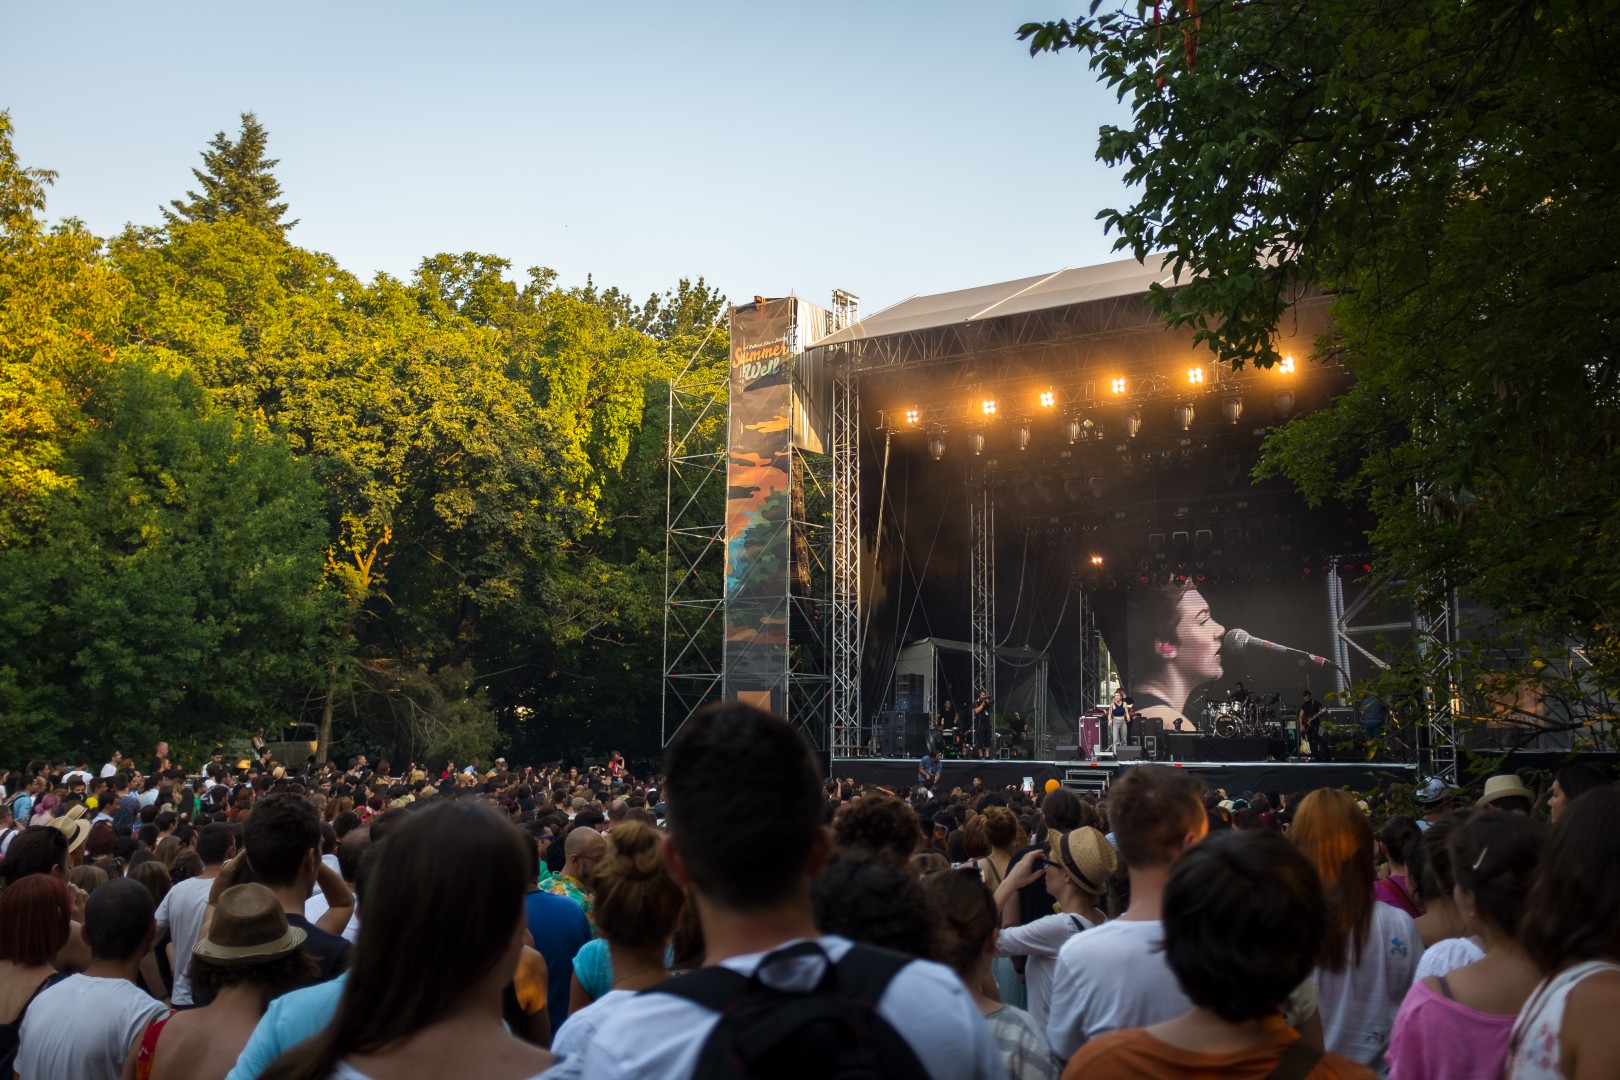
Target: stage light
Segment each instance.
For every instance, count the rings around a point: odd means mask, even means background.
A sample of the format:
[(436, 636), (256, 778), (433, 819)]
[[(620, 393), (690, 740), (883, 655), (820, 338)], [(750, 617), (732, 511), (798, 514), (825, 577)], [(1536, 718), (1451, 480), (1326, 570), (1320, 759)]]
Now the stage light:
[(1095, 554), (1090, 557), (1091, 564), (1098, 567), (1104, 564), (1104, 558), (1099, 554)]
[(1278, 371), (1283, 374), (1293, 374), (1296, 370), (1294, 357), (1291, 355), (1285, 355), (1277, 365)]
[(905, 415), (905, 420), (907, 424), (914, 425), (920, 421), (920, 410), (916, 408), (911, 408), (906, 410)]
[(1111, 389), (1112, 393), (1117, 395), (1125, 393), (1127, 384), (1125, 378), (1114, 378), (1111, 382)]
[(976, 458), (981, 455), (985, 445), (985, 438), (983, 432), (972, 432), (968, 439), (969, 447)]
[(1286, 419), (1291, 415), (1295, 405), (1295, 396), (1292, 391), (1284, 390), (1274, 394), (1274, 406), (1278, 415)]
[(1031, 428), (1026, 424), (1022, 424), (1015, 429), (1015, 439), (1017, 446), (1020, 451), (1027, 449), (1031, 436)]
[(1196, 386), (1201, 385), (1205, 382), (1205, 373), (1202, 367), (1189, 368), (1187, 374), (1189, 383)]
[(993, 399), (985, 399), (982, 403), (982, 411), (985, 416), (994, 416), (997, 411), (997, 402)]
[(1173, 416), (1176, 423), (1182, 431), (1188, 431), (1195, 417), (1194, 407), (1189, 403), (1184, 403), (1179, 405), (1174, 409)]
[(1140, 430), (1142, 423), (1142, 418), (1140, 412), (1133, 410), (1125, 415), (1124, 419), (1124, 423), (1128, 436), (1134, 438)]
[(1070, 417), (1065, 421), (1063, 430), (1066, 439), (1071, 445), (1077, 442), (1080, 437), (1082, 428), (1080, 420), (1075, 417)]
[(938, 432), (929, 436), (928, 441), (928, 450), (933, 460), (937, 461), (941, 460), (944, 455), (946, 448), (946, 444), (943, 435)]
[(1230, 423), (1235, 425), (1241, 417), (1243, 409), (1243, 404), (1240, 398), (1234, 396), (1222, 399), (1222, 415)]
[(1055, 392), (1048, 390), (1040, 393), (1040, 403), (1042, 407), (1051, 408), (1055, 403)]

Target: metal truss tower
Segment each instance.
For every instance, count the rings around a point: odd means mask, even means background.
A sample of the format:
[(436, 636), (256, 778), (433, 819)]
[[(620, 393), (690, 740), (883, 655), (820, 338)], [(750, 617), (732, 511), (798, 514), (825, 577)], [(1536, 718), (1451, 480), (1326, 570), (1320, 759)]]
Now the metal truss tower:
[(1459, 747), (1457, 715), (1461, 705), (1454, 664), (1460, 629), (1460, 607), (1456, 590), (1447, 590), (1441, 603), (1431, 610), (1419, 613), (1419, 646), (1423, 651), (1429, 667), (1440, 675), (1425, 689), (1428, 738), (1419, 759), (1421, 769), (1428, 775), (1438, 777), (1450, 784), (1456, 784)]
[(790, 458), (792, 499), (787, 630), (786, 715), (795, 726), (801, 727), (818, 750), (834, 750), (832, 715), (834, 664), (831, 654), (833, 557), (832, 544), (832, 459), (793, 447)]
[(831, 626), (831, 734), (833, 755), (841, 757), (855, 756), (863, 748), (859, 603), (861, 580), (861, 522), (859, 489), (860, 471), (859, 436), (860, 403), (857, 380), (847, 363), (835, 373), (833, 386), (831, 446), (832, 545)]
[(982, 465), (975, 463), (969, 466), (966, 479), (970, 538), (970, 614), (972, 661), (972, 698), (975, 702), (982, 689), (994, 703), (996, 698), (995, 676), (996, 672), (995, 532), (994, 503), (987, 472)]
[(696, 709), (720, 698), (722, 684), (725, 514), (728, 375), (725, 364), (703, 363), (701, 349), (670, 384), (668, 399), (664, 642), (660, 740), (665, 746)]

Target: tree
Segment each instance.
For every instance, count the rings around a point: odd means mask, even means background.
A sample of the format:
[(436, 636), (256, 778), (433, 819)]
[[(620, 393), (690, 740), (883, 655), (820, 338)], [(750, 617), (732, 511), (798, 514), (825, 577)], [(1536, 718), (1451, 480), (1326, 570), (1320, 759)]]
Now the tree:
[(268, 132), (251, 112), (241, 113), (240, 136), (233, 142), (223, 131), (218, 132), (202, 155), (205, 169), (192, 169), (202, 191), (188, 191), (186, 200), (173, 200), (162, 212), (171, 225), (177, 222), (216, 222), (228, 216), (235, 216), (252, 226), (281, 237), (299, 222), (283, 220), (289, 205), (277, 201), (282, 195), (280, 184), (272, 172), (280, 159), (266, 159)]
[(1280, 321), (1303, 288), (1332, 294), (1335, 332), (1318, 344), (1317, 360), (1342, 364), (1357, 381), (1331, 408), (1298, 419), (1269, 440), (1261, 469), (1288, 475), (1312, 501), (1338, 496), (1370, 504), (1377, 522), (1370, 536), (1383, 576), (1427, 610), (1455, 589), (1480, 606), (1470, 647), (1413, 653), (1391, 679), (1469, 690), (1479, 714), (1534, 732), (1606, 720), (1619, 683), (1620, 551), (1610, 540), (1620, 528), (1620, 362), (1616, 341), (1620, 280), (1614, 269), (1620, 187), (1613, 152), (1620, 126), (1612, 52), (1620, 32), (1614, 5), (1567, 0), (1464, 6), (1442, 0), (1263, 0), (1186, 3), (1108, 11), (1095, 4), (1081, 19), (1022, 27), (1033, 52), (1076, 48), (1133, 109), (1132, 126), (1101, 128), (1098, 157), (1124, 168), (1136, 201), (1100, 217), (1138, 257), (1164, 250), (1181, 274), (1181, 287), (1155, 292), (1158, 308), (1232, 366), (1273, 364)]

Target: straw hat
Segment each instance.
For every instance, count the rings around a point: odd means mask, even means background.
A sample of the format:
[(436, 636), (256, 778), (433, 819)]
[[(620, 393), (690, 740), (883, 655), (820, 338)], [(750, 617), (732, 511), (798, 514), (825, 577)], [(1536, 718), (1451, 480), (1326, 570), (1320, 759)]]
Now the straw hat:
[(1477, 801), (1476, 806), (1486, 806), (1500, 799), (1517, 796), (1525, 798), (1533, 803), (1536, 797), (1535, 793), (1525, 786), (1516, 774), (1494, 775), (1487, 779), (1482, 797)]
[(208, 935), (193, 947), (193, 954), (218, 963), (234, 964), (273, 960), (291, 953), (303, 943), (307, 935), (303, 929), (290, 926), (278, 900), (267, 887), (257, 884), (242, 884), (228, 889), (220, 896)]
[(1052, 831), (1050, 860), (1066, 873), (1080, 888), (1093, 895), (1100, 895), (1117, 865), (1117, 856), (1105, 836), (1095, 828), (1083, 827), (1066, 833)]
[(66, 814), (51, 820), (48, 824), (68, 837), (68, 852), (76, 850), (85, 842), (91, 830), (91, 823), (83, 819), (83, 806), (76, 806)]

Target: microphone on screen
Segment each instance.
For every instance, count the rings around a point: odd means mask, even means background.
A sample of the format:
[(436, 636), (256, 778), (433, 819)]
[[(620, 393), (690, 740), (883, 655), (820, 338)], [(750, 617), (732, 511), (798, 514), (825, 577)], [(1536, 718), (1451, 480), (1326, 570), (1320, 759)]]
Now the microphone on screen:
[(1320, 666), (1327, 664), (1326, 658), (1302, 650), (1254, 636), (1242, 629), (1235, 628), (1227, 631), (1223, 640), (1226, 647), (1235, 653), (1241, 653), (1251, 646), (1277, 652), (1297, 655), (1305, 658), (1313, 664)]

